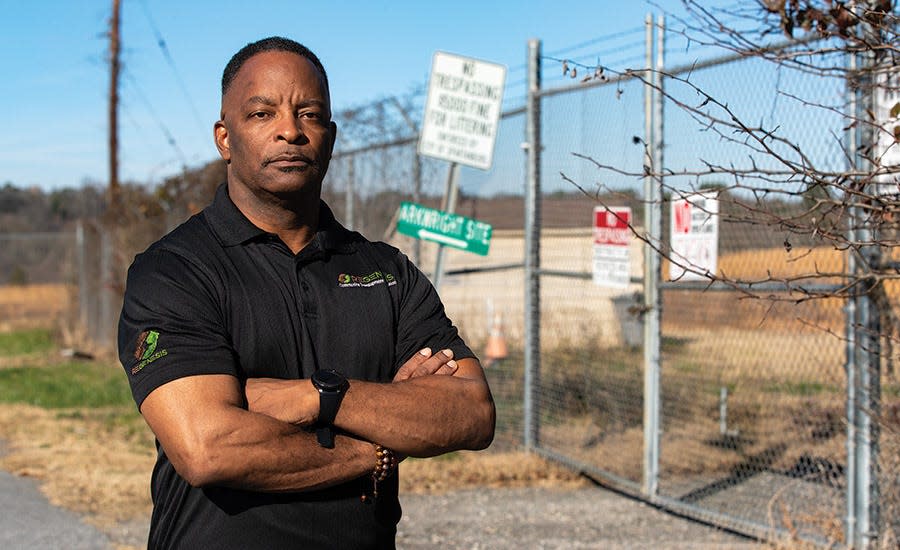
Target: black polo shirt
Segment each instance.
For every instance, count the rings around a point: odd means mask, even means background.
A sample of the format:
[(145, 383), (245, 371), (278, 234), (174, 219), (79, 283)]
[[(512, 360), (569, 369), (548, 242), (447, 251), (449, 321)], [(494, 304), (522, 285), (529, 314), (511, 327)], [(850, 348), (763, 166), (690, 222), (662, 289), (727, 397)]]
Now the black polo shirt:
[[(339, 225), (326, 205), (321, 203), (319, 230), (314, 239), (296, 256), (278, 237), (258, 229), (236, 208), (222, 184), (212, 204), (136, 257), (129, 271), (118, 339), (119, 351), (137, 406), (157, 387), (181, 377), (205, 374), (228, 374), (243, 380), (249, 377), (308, 378), (316, 369), (335, 368), (352, 379), (389, 382), (402, 364), (422, 347), (451, 348), (457, 358), (474, 357), (456, 332), (430, 282), (400, 251), (384, 243), (373, 243)], [(150, 548), (391, 548), (401, 513), (397, 495), (397, 475), (380, 485), (377, 502), (360, 500), (364, 490), (372, 490), (368, 476), (339, 486), (316, 492), (270, 494), (221, 488), (193, 489), (175, 471), (160, 444), (151, 484), (154, 507), (149, 544)]]

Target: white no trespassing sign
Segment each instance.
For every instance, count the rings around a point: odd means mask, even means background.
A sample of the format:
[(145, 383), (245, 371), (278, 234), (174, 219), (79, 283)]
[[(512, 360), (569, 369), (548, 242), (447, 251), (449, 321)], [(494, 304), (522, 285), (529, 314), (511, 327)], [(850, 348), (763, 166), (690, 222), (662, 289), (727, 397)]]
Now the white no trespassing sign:
[(717, 270), (717, 254), (719, 215), (719, 205), (714, 193), (695, 193), (672, 201), (670, 230), (671, 241), (671, 258), (669, 272), (669, 280), (705, 280), (704, 273), (715, 274)]
[(627, 288), (630, 282), (630, 256), (631, 232), (630, 226), (632, 218), (631, 208), (625, 207), (605, 207), (599, 206), (594, 208), (593, 217), (593, 281), (595, 285), (612, 288)]
[(492, 166), (493, 153), (499, 122), (506, 71), (505, 66), (441, 52), (435, 52), (433, 59), (428, 92), (418, 146), (419, 154), (486, 170)]
[(900, 194), (900, 173), (896, 173), (900, 166), (900, 69), (894, 68), (892, 70), (879, 74), (876, 79), (876, 85), (873, 91), (875, 127), (875, 147), (872, 155), (877, 161), (882, 171), (887, 172), (879, 175), (875, 178), (878, 183), (874, 194), (881, 195), (895, 195)]

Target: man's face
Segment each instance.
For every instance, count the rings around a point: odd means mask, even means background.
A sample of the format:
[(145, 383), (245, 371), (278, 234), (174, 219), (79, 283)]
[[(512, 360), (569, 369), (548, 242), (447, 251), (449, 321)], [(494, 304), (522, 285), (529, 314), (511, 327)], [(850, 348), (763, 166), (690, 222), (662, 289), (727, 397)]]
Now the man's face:
[(248, 59), (238, 72), (222, 100), (222, 119), (216, 123), (214, 130), (216, 145), (222, 157), (228, 164), (229, 185), (241, 185), (258, 198), (267, 194), (282, 198), (301, 192), (318, 194), (329, 163), (337, 129), (331, 120), (330, 101), (322, 76), (311, 62), (302, 56), (289, 52), (273, 51), (260, 53)]

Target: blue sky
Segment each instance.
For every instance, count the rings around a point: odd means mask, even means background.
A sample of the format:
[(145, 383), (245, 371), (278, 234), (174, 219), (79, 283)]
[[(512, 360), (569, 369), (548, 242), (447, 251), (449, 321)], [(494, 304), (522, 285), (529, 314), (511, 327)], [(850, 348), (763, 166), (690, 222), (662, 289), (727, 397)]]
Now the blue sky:
[[(122, 0), (123, 75), (121, 84), (120, 143), (120, 179), (150, 184), (179, 171), (183, 162), (196, 167), (216, 158), (211, 128), (218, 115), (220, 72), (230, 56), (246, 43), (268, 35), (284, 35), (305, 43), (319, 55), (328, 70), (335, 111), (414, 89), (427, 81), (432, 55), (437, 49), (505, 64), (510, 68), (508, 82), (523, 81), (527, 39), (541, 38), (545, 52), (559, 51), (601, 37), (625, 32), (618, 42), (623, 50), (641, 55), (641, 27), (647, 12), (679, 11), (679, 0), (660, 0), (655, 6), (639, 1), (573, 0), (495, 1), (347, 1), (343, 2), (261, 1), (254, 3), (227, 1)], [(0, 141), (0, 182), (46, 189), (81, 186), (84, 182), (107, 183), (107, 24), (111, 1), (68, 1), (22, 2), (3, 0), (0, 27), (0, 66), (4, 75), (0, 90), (4, 123)], [(162, 37), (173, 62), (169, 64), (157, 42)]]

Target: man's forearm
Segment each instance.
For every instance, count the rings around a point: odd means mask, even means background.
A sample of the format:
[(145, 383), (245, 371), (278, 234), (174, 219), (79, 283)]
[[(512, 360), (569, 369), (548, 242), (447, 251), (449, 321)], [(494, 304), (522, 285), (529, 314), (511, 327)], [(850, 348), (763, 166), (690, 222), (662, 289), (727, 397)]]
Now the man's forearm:
[(485, 383), (480, 380), (452, 376), (430, 375), (391, 384), (382, 384), (357, 381), (352, 382), (335, 421), (336, 426), (365, 439), (379, 443), (405, 455), (423, 457), (436, 455), (460, 449), (482, 449), (489, 445), (493, 437), (495, 418), (494, 406)]
[[(428, 359), (430, 375), (421, 373), (405, 376), (416, 369), (400, 372), (393, 383), (377, 383), (352, 380), (335, 419), (336, 427), (363, 439), (381, 444), (407, 456), (431, 456), (459, 449), (482, 449), (492, 441), (495, 421), (494, 405), (480, 365), (475, 359), (465, 359), (455, 362), (435, 354), (434, 360)], [(320, 398), (309, 380), (252, 379), (247, 381), (248, 409), (288, 422), (309, 425), (317, 419)], [(450, 371), (438, 366), (452, 363)], [(453, 374), (436, 374), (448, 371)]]
[(338, 436), (333, 450), (320, 447), (314, 435), (296, 426), (242, 408), (243, 399), (236, 378), (220, 375), (206, 375), (175, 380), (153, 391), (142, 404), (141, 411), (178, 473), (193, 486), (221, 486), (269, 492), (301, 491), (317, 489), (341, 483), (371, 472), (376, 454), (372, 444), (352, 437)]
[(248, 413), (240, 428), (218, 438), (216, 442), (217, 450), (204, 454), (212, 459), (209, 468), (203, 469), (206, 477), (195, 485), (213, 485), (268, 492), (304, 491), (324, 488), (354, 479), (371, 471), (376, 451), (371, 443), (343, 435), (336, 435), (334, 448), (326, 449), (318, 445), (315, 434), (261, 415)]

